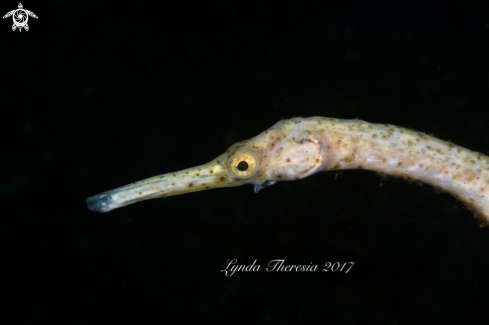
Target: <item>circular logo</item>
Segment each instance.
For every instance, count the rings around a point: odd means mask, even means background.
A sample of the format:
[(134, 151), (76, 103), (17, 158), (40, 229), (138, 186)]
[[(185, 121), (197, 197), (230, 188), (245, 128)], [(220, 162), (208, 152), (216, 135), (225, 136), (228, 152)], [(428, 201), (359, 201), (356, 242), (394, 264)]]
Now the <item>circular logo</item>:
[(27, 23), (28, 19), (28, 15), (26, 11), (22, 9), (17, 9), (13, 15), (13, 19), (16, 26), (21, 27), (25, 26)]

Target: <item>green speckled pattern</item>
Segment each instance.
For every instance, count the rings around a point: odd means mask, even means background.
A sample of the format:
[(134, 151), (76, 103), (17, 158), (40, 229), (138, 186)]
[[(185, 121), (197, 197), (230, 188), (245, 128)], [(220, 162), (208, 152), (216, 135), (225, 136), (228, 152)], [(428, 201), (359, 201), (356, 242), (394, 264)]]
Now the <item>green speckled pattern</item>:
[[(487, 199), (489, 184), (489, 157), (422, 133), (391, 125), (375, 124), (357, 120), (345, 120), (321, 117), (283, 119), (256, 137), (235, 144), (224, 153), (207, 164), (150, 178), (87, 198), (87, 204), (90, 210), (104, 212), (146, 199), (176, 195), (220, 187), (228, 187), (250, 184), (255, 185), (255, 192), (278, 181), (297, 180), (311, 175), (317, 172), (344, 169), (366, 169), (387, 174), (406, 177), (421, 181), (447, 191), (473, 208), (483, 225), (489, 222), (489, 203)], [(245, 161), (249, 168), (243, 172), (237, 169), (238, 163)]]

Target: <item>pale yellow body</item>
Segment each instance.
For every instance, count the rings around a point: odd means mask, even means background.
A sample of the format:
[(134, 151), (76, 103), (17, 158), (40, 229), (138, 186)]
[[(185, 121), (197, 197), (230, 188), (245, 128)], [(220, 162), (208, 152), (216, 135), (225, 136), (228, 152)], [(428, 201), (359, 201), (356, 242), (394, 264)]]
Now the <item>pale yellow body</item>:
[(132, 203), (147, 199), (180, 194), (219, 187), (238, 186), (244, 184), (253, 184), (256, 192), (279, 181), (295, 180), (306, 177), (320, 171), (347, 169), (367, 169), (387, 174), (413, 178), (445, 190), (474, 208), (483, 223), (489, 223), (489, 158), (484, 155), (435, 138), (422, 133), (391, 125), (373, 124), (358, 120), (344, 120), (321, 117), (284, 119), (254, 138), (233, 145), (223, 154), (207, 164), (173, 173), (161, 175), (87, 198), (87, 204), (90, 210), (104, 212)]

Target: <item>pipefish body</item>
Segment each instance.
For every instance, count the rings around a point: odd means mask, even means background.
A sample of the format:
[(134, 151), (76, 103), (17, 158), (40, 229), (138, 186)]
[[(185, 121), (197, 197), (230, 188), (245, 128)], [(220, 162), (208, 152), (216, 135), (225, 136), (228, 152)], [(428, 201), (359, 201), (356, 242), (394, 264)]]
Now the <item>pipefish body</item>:
[(245, 184), (252, 184), (255, 192), (281, 181), (297, 180), (322, 171), (353, 169), (366, 169), (386, 174), (411, 178), (445, 190), (468, 205), (476, 214), (483, 226), (489, 223), (489, 157), (422, 133), (393, 125), (368, 123), (360, 120), (347, 120), (322, 117), (298, 118), (282, 120), (264, 132), (253, 138), (235, 144), (222, 154), (207, 164), (146, 179), (87, 198), (86, 202), (89, 210), (100, 212), (105, 212), (137, 202), (153, 198), (170, 196), (215, 188), (239, 186)]

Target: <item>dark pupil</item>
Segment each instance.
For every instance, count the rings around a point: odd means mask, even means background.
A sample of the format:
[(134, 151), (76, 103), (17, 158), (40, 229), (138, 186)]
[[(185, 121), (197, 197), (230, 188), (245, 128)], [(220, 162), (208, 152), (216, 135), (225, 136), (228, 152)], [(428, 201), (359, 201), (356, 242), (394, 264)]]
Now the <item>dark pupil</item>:
[(246, 171), (248, 168), (248, 163), (246, 161), (242, 161), (238, 163), (237, 168), (240, 171)]

